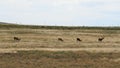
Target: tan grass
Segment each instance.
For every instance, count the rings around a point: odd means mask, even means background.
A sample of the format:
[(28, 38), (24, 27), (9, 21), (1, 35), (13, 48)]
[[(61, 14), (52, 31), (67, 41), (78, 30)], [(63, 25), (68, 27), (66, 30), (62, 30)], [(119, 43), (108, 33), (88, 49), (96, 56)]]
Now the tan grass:
[[(77, 29), (73, 30), (66, 30), (48, 29), (29, 29), (16, 28), (12, 29), (0, 29), (0, 68), (120, 68), (120, 31), (118, 30), (96, 30), (98, 29), (90, 30)], [(13, 39), (14, 35), (22, 39), (18, 42)], [(106, 37), (105, 38), (102, 42), (98, 42), (98, 38), (102, 36)], [(78, 36), (81, 40), (82, 38), (82, 42), (77, 42), (76, 39)], [(65, 41), (63, 42), (59, 41), (56, 39), (61, 38)]]
[[(120, 38), (119, 40), (120, 34), (119, 36), (120, 32), (120, 31), (115, 30), (115, 33), (112, 33), (110, 34), (111, 31), (113, 32), (113, 30), (110, 31), (109, 29), (109, 33), (107, 30), (102, 31), (104, 30), (77, 30), (79, 29), (75, 30), (63, 30), (47, 29), (24, 29), (20, 28), (22, 29), (8, 29), (10, 30), (4, 29), (0, 30), (0, 48), (14, 48), (12, 47), (19, 48), (32, 48), (30, 47), (39, 48), (43, 47), (50, 48), (94, 48), (98, 47), (102, 48), (106, 47), (104, 48), (120, 47)], [(13, 39), (14, 36), (20, 37), (21, 39), (21, 41), (19, 42), (15, 42)], [(102, 36), (103, 36), (106, 38), (102, 41), (104, 42), (98, 42), (97, 39)], [(76, 38), (78, 37), (82, 39), (82, 42), (76, 42)], [(58, 38), (60, 38), (58, 37), (63, 38), (64, 42), (60, 42), (56, 39)], [(104, 32), (107, 31), (106, 33)], [(116, 33), (117, 31), (117, 35)]]
[[(8, 29), (10, 30), (5, 29), (1, 29), (0, 32), (0, 48), (120, 48), (120, 37), (119, 39), (120, 35), (120, 31), (118, 30), (115, 31), (111, 30), (85, 30), (81, 29), (69, 30), (65, 30), (49, 29), (29, 29), (15, 28), (17, 29), (13, 28), (15, 29)], [(13, 37), (16, 36), (22, 39), (20, 40), (22, 41), (18, 42), (14, 41)], [(98, 40), (97, 39), (102, 36), (103, 36), (106, 38), (102, 41), (104, 42), (98, 42)], [(77, 42), (76, 39), (78, 37), (83, 41), (81, 42)], [(65, 41), (63, 42), (61, 42), (56, 39), (61, 38)]]

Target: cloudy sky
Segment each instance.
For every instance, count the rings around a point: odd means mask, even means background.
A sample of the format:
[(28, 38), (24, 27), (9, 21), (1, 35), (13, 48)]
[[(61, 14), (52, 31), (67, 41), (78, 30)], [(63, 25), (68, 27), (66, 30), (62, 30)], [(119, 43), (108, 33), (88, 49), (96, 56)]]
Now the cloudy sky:
[(74, 26), (120, 26), (120, 0), (0, 0), (0, 21), (4, 22), (8, 22), (22, 24), (26, 24), (43, 25), (57, 25)]

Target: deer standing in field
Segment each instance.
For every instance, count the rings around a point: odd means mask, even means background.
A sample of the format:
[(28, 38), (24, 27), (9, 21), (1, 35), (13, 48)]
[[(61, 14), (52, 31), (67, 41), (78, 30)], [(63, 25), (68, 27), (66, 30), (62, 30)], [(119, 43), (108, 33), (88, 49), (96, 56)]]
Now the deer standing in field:
[(99, 39), (98, 37), (98, 41), (103, 41), (104, 37), (100, 37)]
[(76, 38), (76, 41), (80, 41), (78, 42), (83, 41), (79, 38)]
[(14, 41), (20, 41), (21, 39), (17, 37), (14, 37)]
[(58, 42), (59, 41), (63, 42), (64, 40), (62, 38), (58, 38)]

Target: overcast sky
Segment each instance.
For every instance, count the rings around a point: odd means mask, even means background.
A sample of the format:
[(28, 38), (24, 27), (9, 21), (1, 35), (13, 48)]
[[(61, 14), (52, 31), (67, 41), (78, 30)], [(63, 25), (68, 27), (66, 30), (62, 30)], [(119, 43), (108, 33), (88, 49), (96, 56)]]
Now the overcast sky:
[(0, 21), (4, 22), (8, 22), (22, 24), (26, 24), (43, 25), (57, 25), (74, 26), (120, 26), (120, 0), (0, 0)]

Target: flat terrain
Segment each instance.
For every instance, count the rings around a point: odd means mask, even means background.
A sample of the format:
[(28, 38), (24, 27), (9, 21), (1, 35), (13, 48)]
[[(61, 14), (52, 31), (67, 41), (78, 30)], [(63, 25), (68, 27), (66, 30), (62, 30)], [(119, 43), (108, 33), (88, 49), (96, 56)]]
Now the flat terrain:
[[(91, 30), (87, 29), (89, 30), (82, 29), (68, 30), (67, 29), (65, 30), (49, 29), (28, 29), (16, 28), (12, 29), (12, 28), (10, 29), (0, 29), (0, 48), (118, 48), (120, 47), (119, 43), (120, 45), (120, 30), (97, 30), (99, 29), (95, 30), (94, 28), (94, 30), (90, 29)], [(19, 42), (14, 41), (13, 37), (15, 36), (21, 38), (21, 41)], [(105, 37), (105, 39), (101, 42), (98, 41), (99, 36), (100, 37)], [(83, 41), (81, 42), (77, 42), (76, 39), (77, 37), (81, 39)], [(58, 42), (58, 38), (62, 38), (64, 40), (63, 42), (59, 41)]]
[(93, 53), (82, 51), (75, 51), (77, 52), (67, 51), (54, 52), (48, 51), (20, 51), (17, 53), (1, 53), (0, 56), (0, 68), (120, 68), (120, 52), (118, 53), (100, 53), (102, 52), (98, 53)]
[[(50, 27), (48, 28), (42, 28), (34, 27), (28, 28), (24, 28), (21, 25), (19, 29), (17, 26), (8, 26), (7, 24), (7, 28), (5, 25), (3, 26), (0, 25), (0, 68), (120, 68), (120, 29), (111, 29), (97, 28), (92, 29), (92, 26), (90, 29), (86, 28), (82, 29), (84, 28), (71, 29), (72, 27), (68, 29), (64, 28), (64, 29)], [(102, 41), (101, 42), (99, 41), (98, 40), (99, 37), (103, 37), (106, 38)], [(20, 41), (15, 41), (13, 37), (17, 37), (21, 39)], [(83, 41), (76, 41), (76, 38), (79, 38)], [(58, 38), (62, 38), (63, 40), (64, 41), (59, 41)]]
[(72, 52), (79, 51), (85, 51), (93, 53), (100, 53), (98, 52), (107, 53), (112, 53), (110, 52), (115, 53), (119, 53), (120, 52), (120, 48), (7, 48), (3, 49), (0, 49), (0, 53), (18, 53), (18, 51), (50, 51), (54, 52), (59, 51), (57, 52), (64, 51), (74, 51)]

